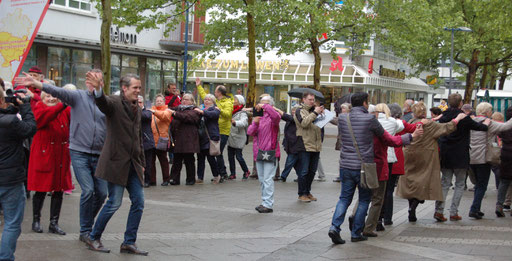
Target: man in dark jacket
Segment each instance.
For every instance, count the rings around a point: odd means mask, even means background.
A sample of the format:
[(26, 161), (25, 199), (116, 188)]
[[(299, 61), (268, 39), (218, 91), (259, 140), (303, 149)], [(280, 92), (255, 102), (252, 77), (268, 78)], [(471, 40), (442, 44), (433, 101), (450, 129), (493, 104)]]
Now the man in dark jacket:
[[(475, 121), (470, 117), (466, 117), (457, 124), (457, 130), (448, 135), (440, 138), (441, 162), (443, 201), (436, 201), (434, 218), (438, 221), (443, 222), (447, 220), (443, 214), (447, 194), (452, 182), (453, 176), (455, 176), (455, 186), (454, 193), (450, 210), (450, 220), (455, 221), (462, 220), (458, 213), (458, 209), (464, 188), (467, 170), (470, 166), (470, 157), (469, 153), (470, 145), (470, 130), (487, 131), (487, 125), (491, 122), (487, 118), (483, 124)], [(450, 122), (452, 119), (456, 118), (459, 113), (465, 113), (461, 110), (462, 104), (462, 95), (455, 93), (449, 96), (448, 100), (449, 108), (443, 112), (442, 116), (439, 122), (442, 123)]]
[[(0, 260), (14, 260), (14, 255), (17, 240), (21, 232), (21, 224), (23, 220), (25, 204), (26, 199), (25, 194), (24, 182), (26, 179), (26, 172), (24, 164), (25, 160), (25, 154), (23, 146), (23, 140), (32, 137), (36, 132), (36, 123), (30, 106), (30, 102), (26, 100), (22, 101), (18, 98), (19, 107), (9, 106), (5, 100), (4, 92), (0, 89), (0, 195), (0, 204), (4, 212), (4, 228), (2, 234), (2, 239), (0, 253)], [(24, 96), (21, 92), (18, 97), (23, 98)], [(21, 120), (17, 117), (18, 109)]]
[(284, 149), (287, 153), (287, 156), (285, 166), (278, 180), (285, 182), (292, 168), (294, 168), (297, 174), (299, 172), (298, 159), (298, 153), (300, 148), (298, 148), (299, 144), (297, 142), (297, 137), (296, 133), (297, 129), (294, 119), (292, 115), (294, 115), (298, 106), (292, 108), (291, 115), (286, 113), (282, 113), (281, 119), (286, 122), (284, 130), (284, 134), (285, 136), (283, 140), (283, 145)]
[[(69, 148), (71, 160), (75, 176), (81, 188), (80, 205), (79, 213), (80, 231), (79, 240), (84, 242), (92, 230), (94, 219), (103, 205), (107, 195), (107, 182), (94, 176), (99, 156), (103, 146), (106, 132), (105, 115), (96, 107), (93, 93), (94, 87), (88, 85), (88, 90), (69, 90), (41, 82), (39, 78), (35, 78), (33, 73), (23, 73), (25, 77), (16, 78), (15, 82), (37, 90), (41, 90), (59, 99), (63, 102), (71, 107), (70, 136)], [(102, 74), (101, 70), (94, 68), (91, 72)], [(38, 214), (34, 214), (34, 220), (39, 220)]]
[(141, 109), (141, 123), (144, 153), (145, 157), (144, 183), (145, 188), (151, 186), (156, 186), (156, 182), (151, 183), (151, 174), (152, 168), (151, 170), (152, 165), (151, 163), (153, 159), (153, 150), (155, 146), (154, 138), (152, 130), (152, 119), (153, 115), (151, 111), (147, 109), (144, 105), (144, 100), (143, 96), (139, 95), (138, 98), (138, 104)]
[(108, 181), (108, 199), (98, 215), (92, 231), (86, 241), (90, 250), (109, 253), (111, 251), (105, 248), (101, 242), (101, 236), (108, 222), (121, 205), (125, 188), (130, 195), (131, 205), (124, 237), (124, 241), (121, 245), (120, 252), (129, 254), (148, 255), (148, 252), (138, 249), (135, 243), (138, 229), (144, 208), (143, 177), (145, 161), (141, 132), (141, 109), (137, 104), (138, 96), (141, 90), (141, 82), (138, 76), (131, 74), (123, 76), (120, 81), (121, 91), (120, 95), (105, 96), (102, 89), (103, 83), (102, 74), (89, 72), (86, 77), (86, 85), (94, 85), (96, 105), (106, 115), (107, 133), (104, 146), (98, 162), (95, 176)]
[[(344, 220), (347, 209), (351, 203), (356, 187), (359, 189), (359, 196), (358, 207), (354, 219), (354, 224), (351, 234), (351, 241), (355, 242), (367, 240), (367, 238), (361, 234), (363, 229), (368, 208), (371, 197), (371, 190), (360, 186), (361, 177), (361, 163), (374, 163), (374, 154), (373, 141), (375, 136), (385, 140), (390, 140), (391, 135), (385, 135), (385, 131), (373, 114), (368, 114), (368, 94), (363, 92), (353, 94), (351, 101), (353, 108), (349, 114), (340, 114), (338, 118), (338, 128), (342, 146), (340, 156), (340, 175), (342, 186), (340, 197), (335, 210), (332, 221), (332, 225), (328, 234), (334, 244), (342, 244), (346, 242), (340, 237), (340, 227)], [(410, 143), (413, 137), (420, 133), (402, 136), (402, 144), (406, 145)], [(354, 138), (361, 154), (357, 153), (349, 126), (348, 116), (350, 119), (350, 125), (352, 126)]]

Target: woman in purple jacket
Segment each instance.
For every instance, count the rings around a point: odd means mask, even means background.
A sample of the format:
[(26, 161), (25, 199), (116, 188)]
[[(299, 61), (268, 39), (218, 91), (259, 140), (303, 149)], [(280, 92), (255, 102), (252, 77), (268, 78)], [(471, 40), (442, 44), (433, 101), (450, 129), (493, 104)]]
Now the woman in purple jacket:
[(254, 137), (253, 146), (253, 150), (262, 196), (262, 204), (255, 208), (260, 213), (269, 213), (273, 212), (273, 206), (274, 184), (273, 177), (276, 171), (277, 165), (277, 160), (280, 156), (280, 149), (278, 139), (280, 115), (273, 107), (274, 102), (272, 96), (266, 96), (260, 99), (260, 103), (255, 107), (258, 109), (263, 109), (263, 117), (254, 117), (252, 124), (248, 127), (248, 134)]

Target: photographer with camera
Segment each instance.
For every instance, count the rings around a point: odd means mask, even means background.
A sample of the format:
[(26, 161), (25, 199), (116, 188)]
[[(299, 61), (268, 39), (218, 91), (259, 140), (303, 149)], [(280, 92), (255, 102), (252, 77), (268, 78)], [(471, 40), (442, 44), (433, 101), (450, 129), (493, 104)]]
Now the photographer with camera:
[[(0, 151), (3, 151), (0, 155), (0, 189), (0, 203), (4, 212), (4, 226), (0, 247), (0, 260), (14, 260), (14, 255), (17, 240), (21, 232), (21, 225), (23, 218), (26, 198), (25, 193), (24, 182), (26, 178), (25, 161), (25, 155), (23, 145), (23, 140), (32, 137), (36, 132), (36, 123), (30, 105), (30, 98), (23, 93), (19, 93), (14, 97), (9, 97), (9, 104), (6, 100), (4, 92), (0, 90)], [(18, 116), (18, 112), (21, 119)]]

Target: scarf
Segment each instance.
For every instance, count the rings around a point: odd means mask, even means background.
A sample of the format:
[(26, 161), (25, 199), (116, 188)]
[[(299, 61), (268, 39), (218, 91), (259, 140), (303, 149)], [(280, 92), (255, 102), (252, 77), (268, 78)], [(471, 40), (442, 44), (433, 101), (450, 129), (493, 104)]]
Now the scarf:
[(176, 108), (180, 111), (183, 111), (187, 110), (192, 109), (196, 106), (192, 105), (180, 105)]
[(243, 105), (239, 105), (237, 106), (233, 106), (234, 108), (232, 114), (233, 115), (242, 110), (244, 106)]
[(129, 104), (130, 108), (132, 111), (134, 116), (137, 115), (137, 110), (138, 112), (139, 107), (137, 103), (138, 102), (137, 100), (133, 101), (129, 101), (124, 95), (124, 92), (121, 92), (121, 99), (128, 104)]

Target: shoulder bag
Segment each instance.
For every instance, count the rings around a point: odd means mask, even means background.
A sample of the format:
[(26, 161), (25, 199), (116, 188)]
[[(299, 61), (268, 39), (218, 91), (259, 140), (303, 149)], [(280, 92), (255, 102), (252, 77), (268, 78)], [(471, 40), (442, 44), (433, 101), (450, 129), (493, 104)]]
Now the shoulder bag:
[(156, 118), (153, 114), (154, 124), (155, 122), (155, 127), (157, 131), (159, 137), (156, 145), (156, 149), (159, 150), (164, 151), (168, 151), (169, 147), (169, 138), (167, 138), (161, 137), (158, 126), (157, 127)]
[(501, 159), (500, 161), (501, 149), (499, 146), (497, 141), (497, 137), (495, 135), (495, 139), (488, 141), (487, 146), (486, 155), (485, 153), (486, 161), (486, 162), (491, 164), (492, 165), (500, 165)]
[(217, 156), (221, 155), (220, 148), (220, 140), (218, 141), (211, 140), (206, 123), (205, 121), (205, 130), (209, 140), (209, 155), (212, 156)]
[(351, 123), (349, 114), (347, 114), (347, 118), (348, 128), (355, 148), (359, 158), (361, 162), (361, 170), (360, 183), (361, 187), (368, 189), (375, 189), (379, 187), (377, 172), (376, 163), (372, 162), (373, 163), (365, 163), (362, 157), (356, 140), (354, 134), (353, 129)]

